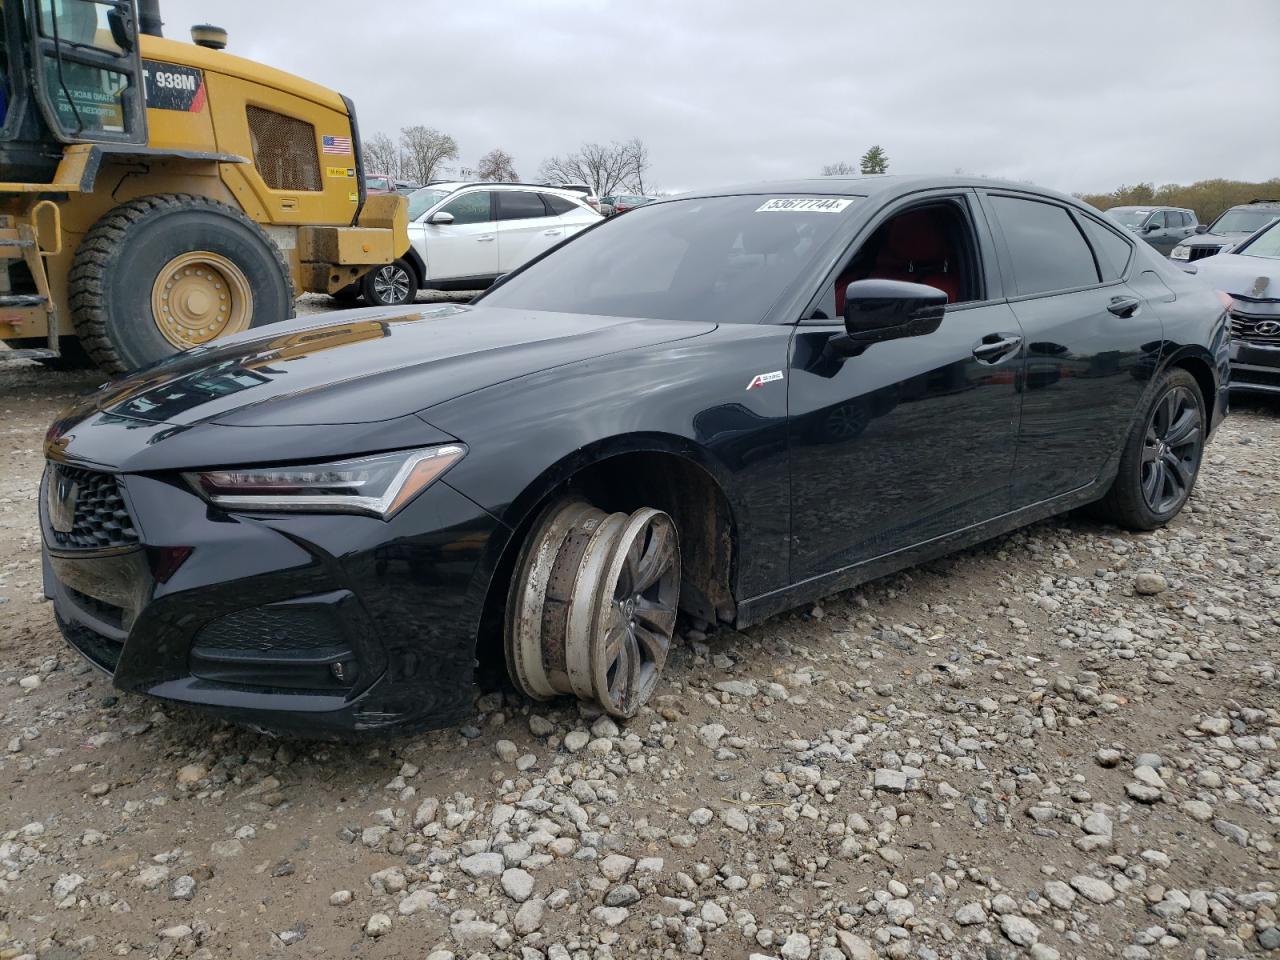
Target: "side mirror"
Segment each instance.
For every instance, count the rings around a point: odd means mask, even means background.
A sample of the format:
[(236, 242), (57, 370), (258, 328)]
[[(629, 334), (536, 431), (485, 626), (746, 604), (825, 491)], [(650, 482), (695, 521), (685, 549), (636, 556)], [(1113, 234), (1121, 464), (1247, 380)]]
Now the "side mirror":
[(1143, 233), (1149, 233), (1153, 232), (1158, 229), (1158, 225), (1154, 223), (1149, 223), (1142, 228)]
[(931, 286), (902, 281), (879, 279), (866, 279), (850, 283), (846, 289), (844, 316), (847, 342), (860, 345), (874, 342), (930, 334), (941, 324), (948, 300), (946, 292)]
[(454, 223), (454, 216), (450, 213), (442, 211), (434, 214), (429, 218), (428, 222), (432, 224), (441, 225), (449, 225)]
[(1194, 232), (1197, 234), (1204, 234), (1209, 232), (1209, 226), (1205, 224), (1197, 224)]

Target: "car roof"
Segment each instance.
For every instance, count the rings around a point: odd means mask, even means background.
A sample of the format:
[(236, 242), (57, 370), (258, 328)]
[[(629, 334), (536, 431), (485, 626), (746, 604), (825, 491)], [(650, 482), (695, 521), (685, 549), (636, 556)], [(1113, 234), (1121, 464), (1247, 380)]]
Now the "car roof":
[(1185, 208), (1173, 206), (1157, 204), (1138, 204), (1136, 205), (1128, 205), (1116, 206), (1107, 208), (1107, 212), (1115, 211), (1146, 210), (1150, 211), (1171, 210), (1185, 212), (1195, 212), (1189, 208)]
[(555, 193), (560, 195), (575, 194), (577, 192), (562, 187), (539, 184), (519, 182), (473, 181), (433, 181), (425, 186), (450, 192), (471, 187), (483, 187), (487, 189), (510, 190), (532, 190)]
[(861, 176), (819, 177), (740, 184), (716, 189), (692, 191), (669, 199), (766, 194), (799, 194), (885, 198), (935, 189), (972, 188), (1027, 193), (1067, 203), (1077, 207), (1087, 207), (1081, 201), (1064, 193), (1021, 182), (970, 176), (876, 174)]

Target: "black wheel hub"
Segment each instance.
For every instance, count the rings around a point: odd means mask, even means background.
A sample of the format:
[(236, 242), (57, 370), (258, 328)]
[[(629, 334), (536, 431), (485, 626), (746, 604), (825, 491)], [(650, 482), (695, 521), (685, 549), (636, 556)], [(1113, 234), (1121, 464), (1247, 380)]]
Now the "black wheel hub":
[(1189, 495), (1199, 467), (1204, 441), (1203, 418), (1197, 398), (1188, 387), (1178, 386), (1168, 391), (1157, 403), (1148, 420), (1143, 446), (1141, 483), (1144, 499), (1148, 507), (1157, 514), (1169, 513), (1179, 508)]

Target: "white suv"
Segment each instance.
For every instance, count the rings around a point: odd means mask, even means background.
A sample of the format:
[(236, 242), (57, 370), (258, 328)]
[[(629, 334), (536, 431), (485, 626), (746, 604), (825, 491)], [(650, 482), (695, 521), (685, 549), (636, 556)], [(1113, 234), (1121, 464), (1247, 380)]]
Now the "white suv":
[(412, 246), (403, 258), (368, 273), (358, 286), (365, 301), (373, 305), (399, 305), (412, 302), (419, 289), (466, 290), (487, 288), (500, 276), (514, 270), (566, 238), (602, 219), (600, 214), (589, 207), (581, 194), (553, 187), (504, 183), (445, 182), (429, 184), (409, 195), (409, 235)]

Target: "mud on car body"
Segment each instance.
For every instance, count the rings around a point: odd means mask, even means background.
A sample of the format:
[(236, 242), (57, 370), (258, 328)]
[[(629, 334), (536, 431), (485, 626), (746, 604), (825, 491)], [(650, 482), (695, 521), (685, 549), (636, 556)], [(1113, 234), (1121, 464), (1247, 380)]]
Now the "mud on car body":
[(477, 663), (501, 669), (530, 697), (580, 696), (621, 717), (636, 713), (659, 685), (678, 614), (744, 627), (789, 607), (1086, 503), (1129, 528), (1149, 529), (1174, 517), (1190, 493), (1205, 442), (1225, 411), (1226, 317), (1215, 294), (1075, 199), (1018, 185), (951, 178), (872, 177), (771, 183), (663, 200), (591, 228), (506, 277), (470, 306), (380, 308), (304, 320), (196, 349), (103, 388), (64, 414), (49, 430), (41, 507), (46, 587), (66, 639), (123, 688), (202, 707), (268, 729), (315, 736), (454, 723), (470, 711)]

